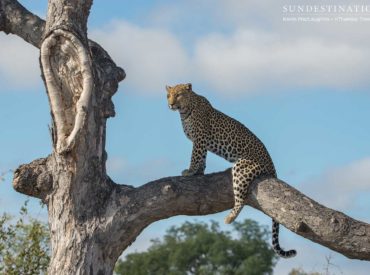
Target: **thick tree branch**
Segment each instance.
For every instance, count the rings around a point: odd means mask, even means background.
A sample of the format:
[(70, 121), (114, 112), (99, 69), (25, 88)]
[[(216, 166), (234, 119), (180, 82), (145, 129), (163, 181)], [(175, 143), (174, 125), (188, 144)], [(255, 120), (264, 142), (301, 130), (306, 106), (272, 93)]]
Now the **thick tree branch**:
[(33, 45), (39, 49), (42, 37), (45, 26), (45, 21), (41, 19), (37, 16), (31, 13), (15, 0), (0, 0), (0, 31), (4, 31), (6, 34), (11, 33), (17, 35)]
[[(138, 188), (129, 190), (125, 187), (119, 188), (112, 194), (111, 202), (121, 209), (114, 213), (111, 218), (120, 221), (114, 225), (113, 231), (119, 239), (123, 240), (121, 232), (128, 232), (135, 227), (136, 235), (150, 223), (176, 215), (204, 215), (223, 211), (233, 207), (233, 198), (231, 176), (230, 169), (224, 172), (195, 177), (178, 177), (164, 178), (144, 185)], [(356, 220), (340, 212), (327, 208), (311, 199), (279, 179), (270, 178), (258, 179), (252, 183), (248, 200), (249, 205), (265, 213), (276, 220), (290, 230), (304, 237), (338, 252), (349, 258), (365, 260), (370, 260), (370, 225)], [(129, 237), (125, 234), (125, 240)], [(129, 242), (122, 245), (127, 246)]]

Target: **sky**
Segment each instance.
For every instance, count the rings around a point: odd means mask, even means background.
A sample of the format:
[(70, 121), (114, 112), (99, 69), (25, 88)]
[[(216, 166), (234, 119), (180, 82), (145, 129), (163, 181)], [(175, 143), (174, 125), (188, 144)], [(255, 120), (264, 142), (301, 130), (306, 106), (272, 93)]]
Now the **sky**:
[[(370, 219), (370, 128), (368, 121), (370, 114), (370, 80), (368, 76), (369, 68), (370, 21), (286, 22), (283, 17), (299, 17), (295, 11), (288, 15), (282, 11), (285, 4), (324, 5), (327, 1), (194, 0), (160, 1), (96, 0), (91, 10), (87, 35), (106, 49), (119, 66), (125, 69), (127, 75), (113, 99), (117, 115), (107, 122), (108, 173), (115, 182), (139, 186), (149, 181), (163, 177), (179, 175), (190, 164), (191, 142), (185, 138), (178, 115), (167, 108), (165, 85), (191, 82), (195, 91), (207, 97), (214, 107), (242, 122), (262, 140), (271, 154), (280, 178), (322, 204), (368, 223)], [(50, 120), (50, 111), (38, 64), (38, 50), (17, 37), (0, 32), (0, 172), (5, 172), (37, 158), (46, 156), (52, 151), (48, 127)], [(290, 260), (280, 259), (273, 274), (286, 274), (293, 268), (300, 267), (307, 271), (324, 272), (327, 257), (331, 257), (331, 274), (368, 274), (370, 263), (348, 259), (337, 253), (307, 240), (283, 228), (280, 242), (285, 249), (297, 249), (298, 255)], [(149, 225), (125, 253), (145, 250), (150, 244), (150, 239), (161, 237), (168, 227), (187, 221), (217, 221), (222, 224), (227, 211), (213, 215), (195, 217), (177, 216)], [(26, 196), (16, 193), (11, 186), (12, 173), (6, 173), (4, 182), (0, 183), (0, 211), (16, 214)], [(238, 219), (252, 218), (264, 225), (270, 226), (270, 218), (249, 207), (245, 207)], [(231, 164), (209, 153), (206, 173), (227, 169)], [(46, 15), (47, 1), (19, 1), (43, 19)], [(37, 218), (47, 220), (46, 209), (41, 207), (38, 201), (30, 198), (31, 214)], [(370, 17), (369, 14), (326, 14), (329, 18)], [(339, 5), (359, 4), (349, 1), (335, 1)], [(227, 231), (231, 226), (221, 225)]]

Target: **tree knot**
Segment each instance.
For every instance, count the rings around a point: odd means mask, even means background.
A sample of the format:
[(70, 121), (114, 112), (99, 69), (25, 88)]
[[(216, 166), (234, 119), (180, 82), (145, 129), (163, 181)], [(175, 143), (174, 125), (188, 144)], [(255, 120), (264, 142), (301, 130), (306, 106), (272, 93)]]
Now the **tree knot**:
[(17, 168), (14, 173), (13, 184), (14, 189), (19, 192), (27, 195), (39, 198), (44, 200), (52, 188), (53, 182), (52, 172), (48, 170), (47, 164), (48, 158), (43, 158), (41, 159), (37, 159), (31, 163), (22, 165)]
[(301, 221), (297, 223), (295, 227), (296, 232), (299, 233), (308, 233), (310, 230), (309, 226), (305, 223), (305, 222)]
[(174, 195), (175, 193), (171, 185), (170, 184), (166, 184), (166, 185), (162, 187), (161, 193), (164, 195)]

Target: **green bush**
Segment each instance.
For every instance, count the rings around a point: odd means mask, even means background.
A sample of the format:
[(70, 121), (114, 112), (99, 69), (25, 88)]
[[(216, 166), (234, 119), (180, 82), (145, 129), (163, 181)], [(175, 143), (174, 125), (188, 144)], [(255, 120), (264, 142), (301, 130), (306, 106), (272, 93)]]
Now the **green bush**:
[(10, 216), (4, 213), (0, 218), (0, 274), (14, 275), (25, 274), (29, 275), (38, 274), (46, 274), (47, 267), (50, 259), (49, 254), (50, 247), (49, 242), (49, 232), (46, 224), (28, 217), (27, 208), (27, 202), (25, 202), (20, 211), (20, 218), (16, 221)]
[(269, 232), (266, 228), (259, 226), (257, 222), (248, 219), (240, 223), (234, 222), (234, 234), (229, 232), (220, 230), (218, 223), (213, 222), (210, 226), (204, 223), (194, 223), (186, 222), (178, 227), (171, 227), (164, 236), (162, 240), (152, 240), (152, 244), (146, 252), (128, 254), (124, 259), (117, 262), (115, 270), (116, 274), (135, 275), (160, 275), (164, 274), (175, 275), (195, 274), (199, 275), (256, 274), (272, 274), (276, 261), (276, 255), (268, 243), (270, 236)]

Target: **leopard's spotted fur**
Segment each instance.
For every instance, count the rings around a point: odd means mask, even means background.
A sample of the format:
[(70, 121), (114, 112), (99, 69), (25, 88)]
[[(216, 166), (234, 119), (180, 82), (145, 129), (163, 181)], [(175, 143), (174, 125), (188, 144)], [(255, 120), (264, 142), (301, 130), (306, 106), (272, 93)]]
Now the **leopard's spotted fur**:
[[(184, 131), (186, 135), (193, 143), (193, 147), (190, 168), (183, 171), (182, 175), (186, 176), (203, 174), (206, 166), (206, 155), (208, 150), (222, 157), (231, 162), (235, 163), (232, 169), (233, 187), (235, 203), (231, 213), (225, 218), (225, 222), (229, 223), (233, 222), (240, 212), (244, 205), (248, 190), (249, 184), (256, 178), (263, 175), (276, 177), (276, 172), (270, 156), (262, 142), (247, 128), (243, 124), (232, 118), (213, 108), (206, 98), (193, 92), (191, 84), (180, 84), (173, 87), (166, 86), (169, 109), (179, 110)], [(282, 257), (291, 257), (296, 255), (296, 250), (285, 251), (280, 248), (278, 240), (278, 230), (279, 224), (273, 219), (273, 247), (277, 254)]]

